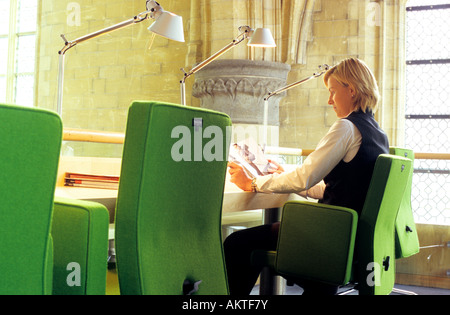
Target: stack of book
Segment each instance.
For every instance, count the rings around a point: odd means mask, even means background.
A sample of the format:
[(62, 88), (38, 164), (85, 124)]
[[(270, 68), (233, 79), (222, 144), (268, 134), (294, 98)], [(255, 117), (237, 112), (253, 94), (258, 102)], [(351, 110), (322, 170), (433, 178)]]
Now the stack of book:
[(65, 172), (65, 179), (64, 186), (83, 187), (90, 188), (111, 189), (118, 189), (119, 181), (119, 176), (97, 175), (74, 173)]

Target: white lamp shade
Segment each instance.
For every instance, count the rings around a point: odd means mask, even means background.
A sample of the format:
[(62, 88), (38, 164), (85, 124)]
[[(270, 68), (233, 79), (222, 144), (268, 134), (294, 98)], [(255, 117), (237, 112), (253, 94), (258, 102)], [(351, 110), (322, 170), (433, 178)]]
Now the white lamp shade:
[(269, 28), (257, 28), (254, 32), (250, 39), (248, 43), (248, 46), (261, 47), (276, 47), (276, 44)]
[(166, 11), (162, 11), (160, 15), (156, 18), (155, 22), (147, 29), (157, 34), (172, 40), (183, 42), (185, 41), (184, 38), (183, 24), (182, 17)]

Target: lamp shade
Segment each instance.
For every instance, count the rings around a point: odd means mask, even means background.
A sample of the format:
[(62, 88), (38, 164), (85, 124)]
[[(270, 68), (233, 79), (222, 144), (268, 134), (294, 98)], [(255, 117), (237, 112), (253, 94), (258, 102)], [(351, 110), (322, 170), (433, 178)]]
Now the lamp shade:
[(248, 46), (261, 47), (276, 47), (276, 44), (269, 28), (257, 28), (254, 32), (250, 39), (248, 43)]
[(154, 23), (147, 29), (157, 34), (172, 40), (183, 42), (185, 41), (184, 38), (183, 24), (182, 17), (166, 11), (162, 11), (160, 15), (156, 18)]

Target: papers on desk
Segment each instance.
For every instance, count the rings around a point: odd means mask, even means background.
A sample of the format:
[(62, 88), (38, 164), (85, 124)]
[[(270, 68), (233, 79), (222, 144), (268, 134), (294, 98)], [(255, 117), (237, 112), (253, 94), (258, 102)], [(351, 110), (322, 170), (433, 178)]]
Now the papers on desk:
[(97, 175), (87, 174), (73, 173), (65, 172), (65, 178), (64, 185), (66, 186), (81, 187), (92, 188), (109, 189), (113, 189), (117, 190), (119, 183), (119, 176)]
[(271, 166), (268, 160), (265, 156), (261, 148), (254, 139), (248, 138), (243, 141), (232, 144), (230, 148), (229, 155), (229, 161), (234, 162), (241, 165), (250, 177), (255, 177), (269, 174), (268, 170)]

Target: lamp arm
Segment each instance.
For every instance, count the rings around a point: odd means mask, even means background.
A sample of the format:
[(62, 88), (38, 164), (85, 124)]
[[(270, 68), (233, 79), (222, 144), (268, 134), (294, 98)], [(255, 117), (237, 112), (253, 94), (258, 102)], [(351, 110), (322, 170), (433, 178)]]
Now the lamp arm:
[(295, 87), (304, 83), (312, 79), (319, 77), (327, 71), (328, 71), (329, 67), (329, 66), (325, 64), (326, 65), (320, 66), (319, 67), (320, 71), (316, 73), (315, 72), (312, 76), (308, 77), (296, 82), (289, 85), (281, 88), (273, 92), (271, 92), (263, 99), (266, 101), (271, 97), (281, 93)]
[(184, 73), (184, 77), (180, 80), (181, 98), (181, 104), (186, 106), (186, 98), (185, 85), (186, 79), (200, 70), (223, 54), (239, 44), (245, 39), (250, 37), (253, 32), (253, 28), (252, 30), (249, 26), (241, 26), (238, 30), (242, 33), (236, 37), (233, 41), (223, 48), (199, 64), (191, 69), (189, 72), (185, 72), (183, 68), (181, 69)]
[(226, 46), (214, 54), (209, 57), (205, 60), (196, 66), (192, 68), (189, 72), (185, 73), (185, 74), (182, 80), (182, 83), (184, 83), (188, 77), (194, 74), (219, 57), (240, 43), (245, 39), (244, 33), (243, 33)]
[(153, 11), (146, 11), (137, 15), (130, 19), (100, 30), (83, 36), (72, 41), (67, 41), (64, 35), (61, 36), (65, 42), (65, 46), (59, 51), (59, 54), (62, 55), (66, 53), (69, 49), (80, 43), (102, 35), (111, 32), (125, 27), (129, 25), (138, 23), (148, 19), (148, 14)]
[[(65, 43), (65, 45), (59, 52), (58, 88), (57, 89), (57, 114), (62, 115), (63, 90), (64, 76), (64, 65), (65, 53), (70, 49), (79, 43), (80, 43), (99, 36), (125, 27), (129, 25), (141, 22), (147, 19), (149, 14), (151, 18), (158, 13), (158, 8), (154, 6), (146, 11), (139, 14), (130, 19), (125, 21), (103, 29), (87, 35), (83, 36), (72, 41), (67, 41), (64, 35), (61, 36)], [(151, 4), (155, 1), (147, 1)]]

